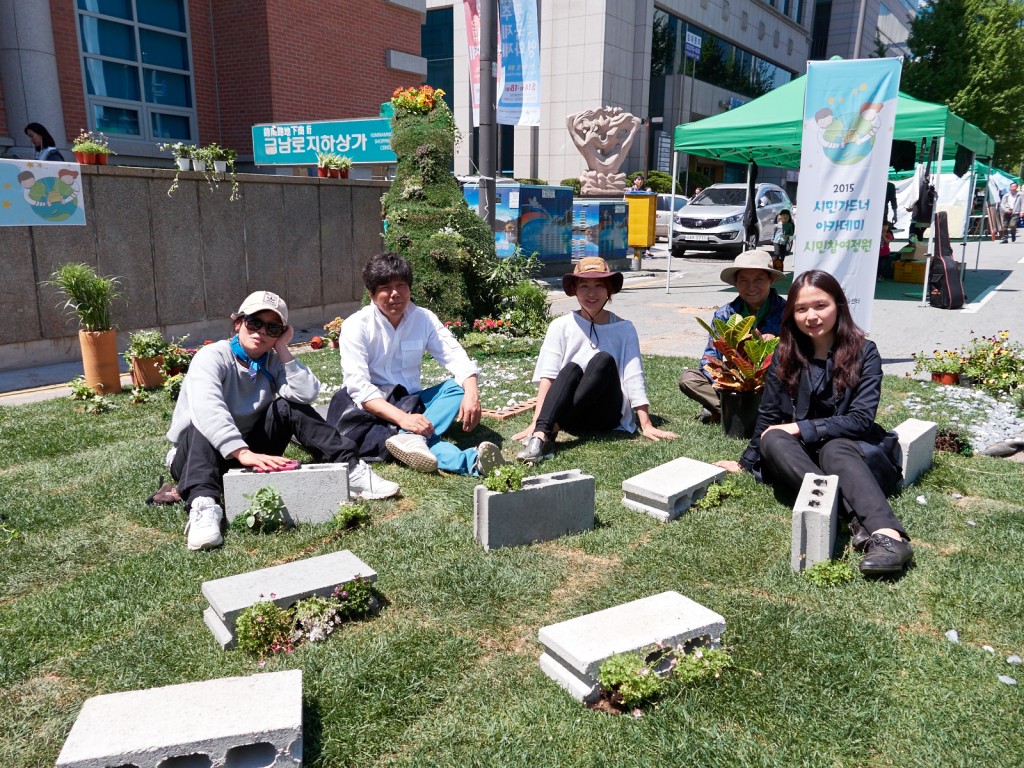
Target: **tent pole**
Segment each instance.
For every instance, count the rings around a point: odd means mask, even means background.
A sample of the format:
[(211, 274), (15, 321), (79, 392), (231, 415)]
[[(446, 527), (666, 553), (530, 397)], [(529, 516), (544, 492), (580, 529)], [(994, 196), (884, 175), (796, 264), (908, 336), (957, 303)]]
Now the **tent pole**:
[[(926, 265), (924, 276), (924, 281), (922, 287), (922, 306), (927, 306), (929, 278), (931, 258), (935, 253), (936, 218), (938, 206), (938, 199), (936, 198), (931, 217), (929, 243), (927, 252)], [(941, 162), (944, 150), (944, 135), (939, 137), (938, 158), (934, 180), (935, 189), (938, 191), (941, 174)]]
[(666, 275), (666, 294), (670, 294), (670, 287), (672, 268), (675, 206), (675, 202), (677, 183), (679, 153), (673, 150), (672, 177), (673, 181), (670, 202), (668, 236), (667, 240), (668, 244), (668, 265)]
[(978, 270), (980, 261), (980, 246), (983, 234), (985, 224), (988, 223), (988, 192), (992, 174), (992, 158), (989, 156), (987, 166), (985, 192), (983, 206), (983, 210), (982, 227), (980, 228), (978, 242), (977, 241), (975, 272)]
[(972, 162), (970, 181), (968, 188), (969, 192), (966, 208), (962, 238), (961, 259), (961, 278), (965, 269), (967, 243), (969, 235), (971, 213), (973, 209), (977, 177), (976, 172), (976, 166)]

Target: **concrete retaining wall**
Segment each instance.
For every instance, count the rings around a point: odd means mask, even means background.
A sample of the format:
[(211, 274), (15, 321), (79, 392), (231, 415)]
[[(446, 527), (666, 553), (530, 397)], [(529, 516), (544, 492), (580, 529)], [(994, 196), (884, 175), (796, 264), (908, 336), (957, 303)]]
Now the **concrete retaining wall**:
[(293, 325), (319, 327), (326, 320), (356, 309), (361, 292), (361, 270), (367, 259), (382, 248), (380, 196), (388, 189), (388, 183), (249, 174), (238, 175), (242, 199), (229, 203), (230, 183), (211, 190), (200, 173), (182, 173), (174, 196), (166, 195), (175, 173), (161, 169), (87, 166), (81, 167), (87, 226), (0, 227), (0, 258), (5, 322), (0, 325), (0, 370), (78, 360), (77, 321), (64, 317), (60, 292), (39, 284), (64, 262), (84, 262), (95, 266), (101, 274), (121, 277), (126, 301), (115, 302), (113, 314), (122, 350), (131, 331), (155, 326), (168, 335), (192, 334), (189, 343), (225, 337), (230, 329), (229, 316), (251, 290), (272, 289), (287, 299)]

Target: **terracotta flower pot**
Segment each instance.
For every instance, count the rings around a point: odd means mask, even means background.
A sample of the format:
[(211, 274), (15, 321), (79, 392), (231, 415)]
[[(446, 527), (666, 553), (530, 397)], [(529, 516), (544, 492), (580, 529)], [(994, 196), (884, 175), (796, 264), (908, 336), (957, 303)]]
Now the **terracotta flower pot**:
[(332, 347), (336, 349), (340, 347), (339, 339), (331, 339)]
[(958, 383), (958, 373), (942, 372), (932, 372), (931, 377), (933, 382), (939, 383), (945, 385), (954, 385)]
[(96, 164), (96, 156), (94, 153), (74, 152), (76, 160), (79, 164)]
[(339, 178), (347, 179), (349, 176), (349, 169), (339, 169)]
[(107, 165), (109, 156), (107, 153), (97, 153), (95, 156), (95, 160), (97, 165)]
[(85, 382), (100, 395), (121, 392), (116, 332), (112, 330), (93, 332), (79, 330), (79, 338), (82, 354)]
[(319, 336), (313, 336), (310, 341), (310, 345), (312, 349), (317, 350), (321, 349), (323, 346), (323, 338)]
[(317, 167), (317, 176), (323, 178), (329, 177), (329, 173), (330, 169), (323, 167)]
[(164, 382), (163, 366), (164, 360), (163, 354), (152, 358), (133, 358), (131, 367), (133, 380), (136, 385), (148, 389), (161, 387)]
[(330, 178), (340, 178), (341, 170), (334, 168), (329, 169), (329, 174)]

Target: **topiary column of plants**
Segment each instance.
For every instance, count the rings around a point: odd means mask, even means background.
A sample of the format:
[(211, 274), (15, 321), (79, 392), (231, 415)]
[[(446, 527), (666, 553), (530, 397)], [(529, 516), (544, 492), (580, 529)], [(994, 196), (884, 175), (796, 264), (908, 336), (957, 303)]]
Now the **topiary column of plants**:
[(412, 301), (429, 308), (445, 320), (459, 319), (468, 322), (491, 313), (500, 302), (496, 289), (488, 279), (497, 265), (494, 236), (487, 225), (467, 204), (451, 171), (456, 137), (454, 118), (442, 98), (443, 92), (427, 86), (396, 90), (392, 99), (394, 110), (391, 145), (397, 156), (397, 171), (390, 190), (381, 198), (387, 229), (384, 239), (386, 248), (407, 258), (412, 264), (415, 276)]

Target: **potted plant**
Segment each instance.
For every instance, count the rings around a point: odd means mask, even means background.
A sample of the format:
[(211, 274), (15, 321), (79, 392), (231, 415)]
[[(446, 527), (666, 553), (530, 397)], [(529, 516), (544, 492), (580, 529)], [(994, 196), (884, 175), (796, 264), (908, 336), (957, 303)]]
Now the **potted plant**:
[(329, 177), (333, 159), (335, 155), (329, 152), (317, 152), (317, 176), (323, 178)]
[(716, 320), (710, 325), (698, 317), (698, 322), (710, 334), (714, 348), (722, 355), (721, 359), (705, 358), (706, 368), (720, 397), (723, 432), (729, 436), (749, 439), (752, 435), (772, 354), (780, 341), (778, 337), (761, 334), (755, 327), (757, 317), (734, 314), (726, 321)]
[(353, 164), (352, 159), (346, 156), (335, 156), (336, 158), (334, 167), (339, 171), (339, 178), (348, 178), (350, 170)]
[(178, 141), (172, 144), (161, 144), (157, 147), (162, 151), (170, 151), (179, 171), (185, 171), (189, 170), (194, 152), (197, 148), (193, 145)]
[(109, 155), (113, 153), (108, 145), (108, 141), (102, 132), (94, 133), (90, 131), (82, 130), (72, 144), (71, 148), (76, 157), (77, 162), (81, 164), (89, 164), (106, 165)]
[(99, 394), (118, 393), (121, 389), (116, 337), (111, 318), (111, 303), (120, 296), (118, 278), (99, 276), (93, 267), (83, 263), (71, 263), (60, 266), (45, 284), (56, 286), (65, 296), (64, 308), (77, 315), (79, 322), (79, 337), (86, 383)]
[(334, 348), (338, 348), (339, 344), (340, 330), (343, 322), (340, 317), (336, 317), (322, 327), (327, 332), (324, 337), (330, 340)]
[(194, 151), (192, 157), (192, 166), (194, 171), (206, 173), (208, 165), (212, 165), (215, 155), (218, 153), (209, 146), (197, 147)]
[(945, 385), (958, 384), (958, 376), (963, 366), (963, 362), (958, 352), (947, 350), (935, 350), (931, 358), (914, 355), (915, 363), (915, 372), (925, 371), (930, 373), (932, 381)]
[(164, 355), (169, 345), (158, 330), (153, 329), (140, 331), (130, 334), (129, 343), (124, 354), (125, 361), (130, 365), (134, 385), (149, 389), (163, 386), (164, 380)]

